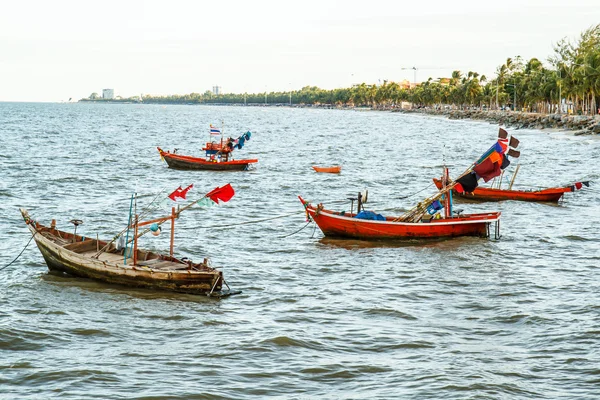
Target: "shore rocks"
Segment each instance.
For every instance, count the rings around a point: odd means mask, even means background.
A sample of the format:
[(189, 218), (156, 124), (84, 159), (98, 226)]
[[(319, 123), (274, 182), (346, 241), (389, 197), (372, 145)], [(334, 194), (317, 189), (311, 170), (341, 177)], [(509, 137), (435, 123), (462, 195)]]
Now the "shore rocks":
[(577, 134), (600, 134), (600, 116), (594, 116), (559, 114), (547, 114), (520, 112), (504, 111), (468, 110), (448, 109), (420, 108), (418, 109), (399, 109), (393, 110), (394, 112), (427, 114), (441, 116), (445, 116), (450, 119), (466, 119), (483, 120), (517, 129), (560, 129), (577, 131)]

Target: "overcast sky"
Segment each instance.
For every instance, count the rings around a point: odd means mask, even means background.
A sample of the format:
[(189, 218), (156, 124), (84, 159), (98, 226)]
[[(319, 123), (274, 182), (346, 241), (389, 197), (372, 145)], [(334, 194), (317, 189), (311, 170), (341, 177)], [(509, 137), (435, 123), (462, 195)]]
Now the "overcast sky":
[(581, 32), (600, 21), (600, 0), (410, 1), (305, 0), (301, 1), (271, 0), (151, 0), (147, 1), (109, 0), (98, 1), (66, 0), (1, 0), (0, 5), (0, 101), (59, 101), (86, 97), (105, 88), (113, 88), (117, 96), (201, 93), (218, 84), (226, 92), (285, 91), (311, 85), (329, 89), (364, 82), (414, 80), (414, 71), (406, 68), (417, 67), (417, 81), (446, 76), (456, 69), (466, 72), (472, 70), (491, 77), (507, 57), (521, 56), (527, 60), (535, 56), (544, 61), (553, 53), (553, 45), (562, 38), (576, 39)]

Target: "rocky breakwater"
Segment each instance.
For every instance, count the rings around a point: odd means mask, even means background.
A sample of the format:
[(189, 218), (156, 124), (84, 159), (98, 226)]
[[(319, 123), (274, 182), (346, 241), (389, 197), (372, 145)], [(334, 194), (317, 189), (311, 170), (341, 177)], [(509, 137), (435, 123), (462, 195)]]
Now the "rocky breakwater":
[(520, 112), (504, 111), (468, 110), (445, 109), (418, 108), (420, 109), (402, 110), (393, 110), (397, 112), (426, 114), (431, 115), (445, 116), (450, 119), (465, 119), (484, 120), (493, 123), (517, 129), (559, 129), (575, 131), (574, 135), (593, 134), (600, 134), (600, 116), (571, 115), (565, 114), (547, 114)]

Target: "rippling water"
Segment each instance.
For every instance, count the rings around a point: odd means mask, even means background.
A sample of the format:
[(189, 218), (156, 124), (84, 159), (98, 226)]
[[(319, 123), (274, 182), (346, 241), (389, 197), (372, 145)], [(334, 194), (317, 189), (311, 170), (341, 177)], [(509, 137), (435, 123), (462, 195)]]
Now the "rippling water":
[[(76, 104), (0, 104), (0, 133), (2, 137), (0, 195), (0, 269), (14, 259), (30, 237), (17, 209), (24, 206), (41, 223), (56, 217), (59, 228), (70, 230), (69, 219), (85, 220), (78, 233), (109, 238), (126, 224), (131, 192), (138, 190), (141, 208), (157, 193), (194, 182), (194, 193), (201, 194), (230, 181), (238, 193), (228, 204), (210, 209), (191, 209), (177, 222), (176, 253), (198, 260), (209, 255), (215, 265), (222, 266), (230, 286), (244, 293), (221, 301), (198, 296), (138, 290), (50, 274), (33, 243), (14, 264), (0, 272), (0, 398), (159, 398), (182, 399), (225, 398), (500, 398), (598, 398), (600, 391), (599, 174), (600, 138), (559, 132), (525, 130), (513, 132), (522, 142), (521, 168), (515, 187), (548, 186), (590, 179), (593, 187), (567, 195), (562, 206), (511, 202), (460, 205), (467, 211), (501, 210), (503, 237), (498, 241), (475, 238), (394, 244), (324, 239), (312, 225), (292, 236), (305, 222), (297, 195), (327, 204), (369, 188), (370, 208), (398, 214), (432, 191), (433, 187), (408, 199), (399, 199), (428, 187), (445, 162), (457, 174), (492, 144), (498, 127), (484, 123), (375, 112), (267, 108)], [(232, 173), (171, 171), (160, 160), (155, 146), (198, 154), (207, 137), (207, 125), (222, 121), (231, 136), (252, 130), (252, 139), (236, 156), (261, 160), (253, 171)], [(168, 252), (168, 236), (143, 238), (142, 246)], [(314, 174), (310, 165), (343, 164), (342, 175)], [(297, 212), (288, 217), (255, 224), (229, 225)], [(334, 209), (349, 209), (349, 203), (332, 203)]]

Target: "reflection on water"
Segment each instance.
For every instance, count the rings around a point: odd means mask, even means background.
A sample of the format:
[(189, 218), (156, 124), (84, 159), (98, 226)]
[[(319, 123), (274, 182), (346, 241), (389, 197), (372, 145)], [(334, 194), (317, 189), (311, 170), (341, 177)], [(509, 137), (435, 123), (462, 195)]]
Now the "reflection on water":
[(470, 237), (463, 237), (451, 239), (443, 238), (419, 239), (391, 240), (368, 241), (363, 240), (323, 237), (318, 240), (319, 243), (325, 247), (338, 247), (350, 250), (354, 249), (371, 248), (397, 248), (412, 247), (435, 248), (444, 248), (445, 242), (450, 241), (453, 249), (462, 245), (472, 245), (474, 240), (481, 240), (481, 239)]

